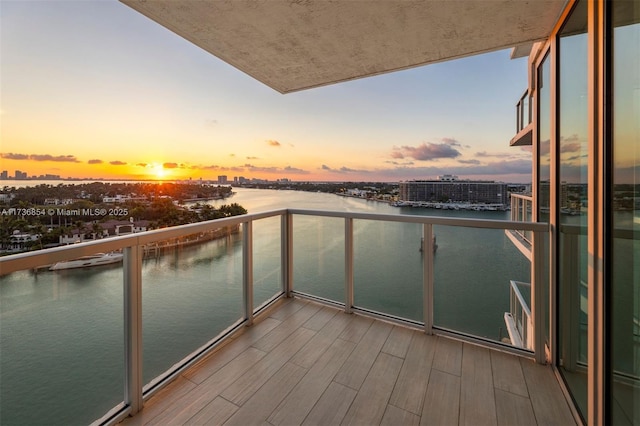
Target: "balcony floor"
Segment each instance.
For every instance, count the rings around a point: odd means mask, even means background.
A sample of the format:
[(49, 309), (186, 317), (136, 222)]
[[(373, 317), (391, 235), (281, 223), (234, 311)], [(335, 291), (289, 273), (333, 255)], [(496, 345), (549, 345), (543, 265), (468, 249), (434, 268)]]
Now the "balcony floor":
[(569, 407), (550, 367), (539, 365), (530, 360), (447, 338), (434, 336), (358, 315), (348, 315), (337, 309), (294, 298), (284, 300), (259, 321), (183, 374), (147, 401), (141, 413), (123, 420), (122, 425), (151, 425), (214, 424), (237, 425), (288, 425), (377, 424), (400, 425), (499, 424), (510, 425), (541, 424), (575, 424)]

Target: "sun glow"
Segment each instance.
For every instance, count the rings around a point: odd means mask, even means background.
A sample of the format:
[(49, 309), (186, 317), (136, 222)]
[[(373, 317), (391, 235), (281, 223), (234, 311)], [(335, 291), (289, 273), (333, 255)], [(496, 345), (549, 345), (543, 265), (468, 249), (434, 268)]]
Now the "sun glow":
[(157, 163), (154, 163), (150, 164), (150, 174), (154, 176), (156, 179), (160, 180), (164, 179), (169, 176), (168, 175), (168, 170), (164, 168), (162, 164)]

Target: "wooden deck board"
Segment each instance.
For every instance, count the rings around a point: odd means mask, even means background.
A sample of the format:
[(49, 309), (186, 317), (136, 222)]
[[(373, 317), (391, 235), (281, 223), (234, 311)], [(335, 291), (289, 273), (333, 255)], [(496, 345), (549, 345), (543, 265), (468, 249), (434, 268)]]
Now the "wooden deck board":
[(258, 424), (262, 424), (269, 415), (302, 378), (307, 370), (292, 363), (287, 363), (282, 368), (282, 374), (277, 374), (271, 377), (260, 389), (256, 391), (236, 413), (224, 424), (230, 426), (235, 425), (242, 426)]
[(381, 423), (389, 399), (403, 362), (402, 359), (385, 353), (380, 352), (371, 369), (354, 400), (342, 423), (345, 425), (368, 425)]
[(279, 325), (281, 321), (270, 318), (266, 318), (254, 327), (247, 328), (241, 335), (233, 339), (227, 344), (198, 363), (191, 369), (184, 374), (184, 377), (195, 383), (201, 383), (209, 377), (234, 359), (247, 348)]
[(348, 359), (333, 379), (337, 382), (358, 390), (366, 378), (371, 367), (374, 363), (392, 328), (392, 326), (386, 323), (376, 321), (372, 323)]
[(405, 358), (413, 335), (415, 332), (404, 327), (398, 326), (394, 326), (381, 351), (400, 358)]
[(477, 426), (482, 425), (496, 425), (497, 423), (493, 382), (490, 355), (490, 350), (472, 344), (464, 343), (463, 348), (460, 407), (460, 424)]
[(421, 418), (420, 425), (457, 425), (459, 421), (460, 389), (460, 376), (454, 375), (433, 369), (431, 372), (424, 403)]
[(338, 383), (332, 382), (302, 424), (311, 426), (324, 425), (339, 425), (342, 421), (345, 415), (357, 393), (356, 391)]
[(525, 426), (530, 425), (536, 425), (536, 421), (531, 402), (528, 398), (496, 388), (495, 393), (496, 408), (498, 425), (502, 425), (506, 426), (513, 425)]
[(491, 351), (491, 362), (493, 377), (493, 381), (495, 388), (528, 398), (529, 396), (527, 387), (519, 360), (520, 359), (502, 352), (495, 351)]
[(462, 344), (461, 342), (449, 339), (438, 339), (434, 356), (433, 364), (433, 368), (451, 374), (459, 376), (461, 375), (462, 356)]
[(315, 336), (292, 358), (292, 362), (309, 369), (318, 359), (333, 343), (337, 337), (341, 333), (353, 318), (353, 316), (339, 313), (326, 323), (323, 329), (319, 330)]
[(293, 390), (292, 395), (277, 408), (267, 420), (274, 425), (283, 425), (300, 424), (309, 413), (330, 384), (333, 378), (356, 346), (353, 342), (349, 342), (341, 339), (336, 339), (331, 347), (325, 352)]
[(242, 405), (245, 402), (291, 358), (316, 332), (303, 328), (299, 328), (291, 334), (290, 337), (276, 347), (262, 359), (255, 364), (238, 379), (221, 393), (221, 396), (238, 405)]
[(566, 401), (551, 369), (545, 366), (537, 364), (530, 360), (522, 359), (520, 361), (528, 388), (532, 405), (538, 424), (551, 424), (572, 425), (576, 424), (570, 412)]
[(407, 354), (389, 403), (407, 411), (420, 415), (422, 411), (422, 407), (429, 379), (437, 338), (433, 336), (427, 336), (422, 333), (417, 332), (413, 332)]
[(189, 419), (186, 423), (188, 425), (198, 426), (203, 425), (218, 425), (222, 424), (238, 410), (238, 407), (230, 402), (218, 396), (195, 415)]
[(420, 416), (409, 412), (400, 408), (396, 407), (392, 405), (387, 405), (387, 408), (380, 424), (386, 426), (418, 426), (420, 423)]
[(526, 359), (443, 337), (432, 336), (355, 314), (349, 315), (334, 308), (296, 299), (277, 302), (277, 307), (240, 334), (185, 372), (146, 402), (142, 412), (123, 421), (125, 426), (155, 424), (228, 424), (290, 425), (387, 424), (392, 425), (431, 424), (575, 424), (569, 407), (550, 367), (536, 364)]

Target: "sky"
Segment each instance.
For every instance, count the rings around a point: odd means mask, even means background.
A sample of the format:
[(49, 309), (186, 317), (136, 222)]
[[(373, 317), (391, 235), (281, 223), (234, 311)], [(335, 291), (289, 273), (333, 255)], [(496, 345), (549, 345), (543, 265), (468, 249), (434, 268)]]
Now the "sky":
[(116, 0), (32, 1), (0, 0), (0, 170), (22, 170), (30, 175), (52, 174), (76, 178), (135, 179), (216, 179), (221, 175), (273, 180), (286, 178), (295, 181), (397, 181), (434, 178), (443, 174), (457, 175), (462, 179), (483, 179), (529, 183), (531, 179), (531, 153), (525, 148), (508, 146), (515, 133), (515, 105), (527, 86), (527, 58), (511, 60), (509, 49), (283, 95), (225, 63)]

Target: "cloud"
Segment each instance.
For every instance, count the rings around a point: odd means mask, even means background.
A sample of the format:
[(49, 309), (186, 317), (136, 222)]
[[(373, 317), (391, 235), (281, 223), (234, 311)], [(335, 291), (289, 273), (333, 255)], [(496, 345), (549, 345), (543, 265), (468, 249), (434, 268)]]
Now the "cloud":
[(216, 119), (208, 119), (206, 120), (205, 121), (205, 125), (208, 127), (214, 127), (220, 122)]
[(1, 155), (0, 153), (0, 158), (11, 160), (27, 160), (29, 159), (29, 155), (24, 154), (12, 153), (2, 153)]
[(422, 178), (434, 178), (439, 175), (446, 174), (451, 174), (463, 177), (464, 176), (481, 176), (485, 178), (495, 177), (497, 179), (504, 175), (517, 175), (530, 178), (531, 172), (531, 161), (524, 159), (516, 159), (512, 160), (491, 162), (486, 164), (476, 164), (455, 166), (439, 167), (399, 167), (385, 171), (378, 171), (378, 173), (384, 173), (388, 175), (411, 179)]
[(276, 140), (268, 140), (266, 141), (269, 146), (276, 147), (280, 147), (281, 145), (281, 143)]
[(251, 156), (247, 156), (246, 159), (249, 160), (255, 160), (259, 159), (259, 157)]
[(442, 142), (451, 146), (462, 146), (462, 144), (458, 141), (456, 139), (450, 138), (441, 138)]
[(471, 159), (469, 160), (458, 160), (459, 163), (465, 164), (469, 164), (478, 165), (481, 163), (479, 160), (475, 159)]
[(137, 163), (136, 166), (142, 167), (146, 167), (149, 165), (146, 163)]
[(128, 164), (127, 163), (122, 161), (116, 160), (112, 161), (111, 160), (109, 164), (116, 166), (120, 166)]
[(408, 146), (394, 147), (390, 157), (395, 158), (400, 158), (409, 157), (419, 161), (436, 161), (442, 158), (456, 158), (462, 154), (453, 146), (460, 146), (459, 142), (452, 140), (448, 140), (441, 143), (424, 143), (416, 147)]
[(66, 162), (80, 163), (80, 162), (75, 156), (71, 155), (66, 155), (54, 156), (47, 154), (41, 155), (37, 154), (33, 154), (29, 156), (29, 160), (40, 161)]
[(372, 172), (371, 171), (362, 169), (361, 170), (349, 168), (345, 166), (343, 166), (337, 169), (332, 168), (324, 164), (322, 166), (321, 164), (321, 169), (327, 171), (334, 173), (363, 173), (367, 174)]
[(163, 168), (168, 169), (173, 169), (178, 168), (181, 166), (177, 163), (171, 162), (167, 162), (162, 164)]
[(289, 166), (287, 166), (283, 168), (283, 171), (286, 173), (301, 174), (309, 174), (309, 171)]
[(385, 163), (392, 164), (392, 165), (405, 166), (413, 165), (416, 164), (412, 161), (400, 162), (388, 160), (386, 160)]
[(55, 156), (48, 154), (34, 154), (26, 155), (28, 154), (8, 153), (2, 153), (0, 156), (1, 158), (11, 160), (27, 160), (38, 161), (45, 162), (43, 161), (60, 162), (68, 162), (79, 163), (80, 161), (73, 155), (63, 155)]
[(98, 164), (102, 164), (103, 162), (103, 160), (97, 159), (91, 159), (90, 161), (89, 159), (87, 163), (93, 165)]
[(547, 140), (541, 141), (540, 144), (540, 150), (539, 155), (542, 156), (548, 155), (550, 152), (550, 141), (548, 138)]
[(561, 141), (560, 148), (560, 152), (563, 153), (580, 152), (582, 148), (582, 144), (578, 142), (562, 143)]

